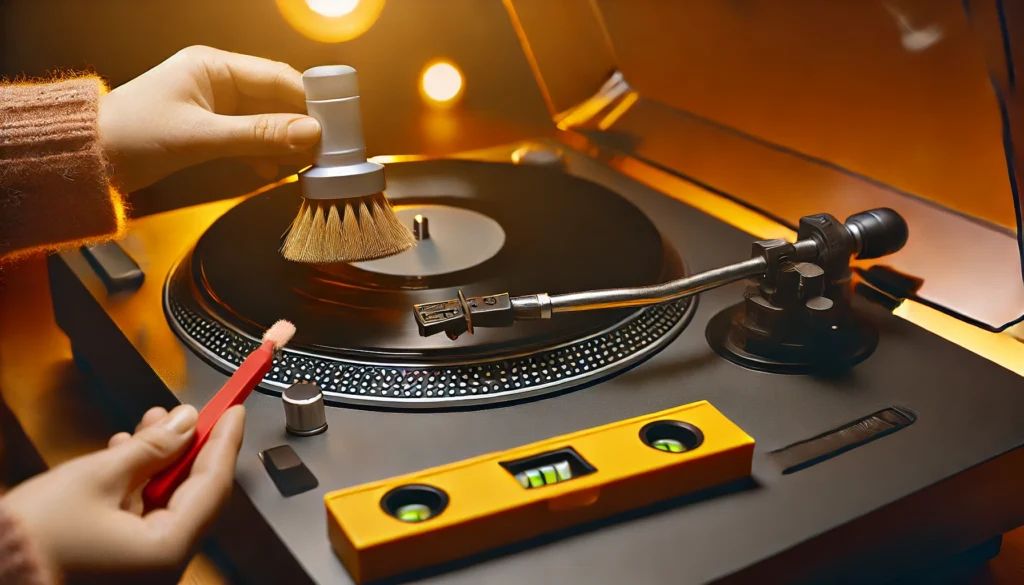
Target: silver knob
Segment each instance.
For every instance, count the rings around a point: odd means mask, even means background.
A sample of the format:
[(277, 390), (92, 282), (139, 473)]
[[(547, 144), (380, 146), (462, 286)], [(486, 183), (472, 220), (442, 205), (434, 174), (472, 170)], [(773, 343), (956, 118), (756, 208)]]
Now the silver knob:
[(297, 383), (286, 389), (282, 394), (286, 423), (286, 428), (289, 433), (299, 436), (310, 436), (324, 432), (327, 428), (326, 414), (322, 391), (315, 383)]

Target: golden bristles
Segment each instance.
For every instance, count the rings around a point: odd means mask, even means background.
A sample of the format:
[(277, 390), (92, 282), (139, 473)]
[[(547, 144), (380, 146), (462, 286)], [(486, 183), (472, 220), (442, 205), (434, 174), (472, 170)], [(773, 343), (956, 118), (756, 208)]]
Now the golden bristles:
[(290, 227), (281, 248), (281, 253), (286, 260), (310, 264), (319, 264), (367, 261), (386, 257), (408, 250), (416, 243), (410, 229), (399, 221), (383, 192), (364, 197), (338, 200), (303, 200), (297, 216)]

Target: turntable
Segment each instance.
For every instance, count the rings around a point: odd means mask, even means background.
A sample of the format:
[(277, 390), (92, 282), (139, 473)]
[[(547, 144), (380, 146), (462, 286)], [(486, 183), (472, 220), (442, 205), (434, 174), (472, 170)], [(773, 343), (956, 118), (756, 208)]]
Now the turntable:
[[(57, 321), (71, 339), (77, 361), (130, 417), (155, 404), (204, 403), (255, 346), (262, 330), (279, 317), (293, 320), (299, 332), (247, 404), (246, 436), (238, 464), (236, 495), (217, 535), (226, 555), (250, 583), (364, 583), (366, 576), (437, 583), (806, 582), (885, 582), (995, 555), (1003, 533), (1024, 523), (1022, 351), (1017, 340), (981, 328), (1001, 329), (1022, 298), (1017, 245), (1010, 235), (867, 179), (704, 125), (630, 86), (621, 72), (559, 119), (556, 137), (526, 140), (445, 157), (385, 157), (389, 199), (420, 240), (414, 249), (389, 258), (351, 265), (306, 266), (283, 261), (277, 247), (300, 201), (293, 176), (241, 197), (137, 219), (121, 247), (146, 277), (126, 283), (80, 250), (51, 257), (50, 274)], [(794, 185), (828, 184), (813, 197), (772, 203), (762, 190), (735, 197), (688, 174), (687, 144), (695, 135), (752, 173), (779, 168)], [(544, 50), (544, 29), (508, 6), (541, 85), (566, 55)], [(650, 457), (680, 453), (688, 467), (649, 467), (632, 474), (652, 484), (600, 483), (614, 465), (639, 466)], [(450, 535), (467, 496), (497, 521), (460, 540)], [(627, 426), (637, 449), (609, 458), (584, 442)], [(444, 474), (485, 464), (504, 482), (499, 489), (461, 479), (440, 490)], [(952, 233), (961, 245), (944, 269), (920, 260), (924, 249), (941, 247)], [(545, 501), (553, 530), (538, 528), (535, 503)], [(664, 430), (656, 413), (691, 419)], [(982, 346), (950, 332), (976, 328)], [(989, 303), (953, 303), (985, 294)], [(744, 179), (719, 175), (723, 183), (740, 186)], [(400, 532), (421, 520), (425, 532)]]
[[(416, 408), (468, 406), (529, 397), (583, 383), (641, 360), (675, 338), (692, 316), (689, 302), (662, 304), (642, 311), (620, 310), (480, 333), (457, 341), (421, 335), (411, 312), (414, 305), (488, 287), (566, 291), (589, 288), (637, 286), (680, 277), (683, 269), (680, 258), (638, 208), (605, 188), (554, 169), (468, 160), (432, 160), (388, 165), (388, 194), (397, 215), (420, 233), (420, 244), (408, 252), (380, 260), (350, 265), (307, 266), (283, 260), (276, 238), (255, 242), (237, 238), (238, 233), (282, 233), (299, 201), (296, 183), (252, 197), (220, 217), (172, 272), (164, 301), (174, 329), (205, 358), (228, 372), (242, 362), (267, 319), (288, 318), (300, 331), (264, 385), (279, 391), (301, 379), (318, 384), (328, 402), (370, 406)], [(600, 347), (600, 359), (587, 361), (575, 355), (589, 355)], [(607, 237), (591, 237), (596, 230)]]

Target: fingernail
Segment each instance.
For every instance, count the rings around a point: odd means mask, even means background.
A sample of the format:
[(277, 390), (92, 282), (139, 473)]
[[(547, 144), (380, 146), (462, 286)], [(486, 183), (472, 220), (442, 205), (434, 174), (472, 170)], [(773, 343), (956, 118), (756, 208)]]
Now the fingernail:
[(310, 147), (316, 143), (320, 136), (320, 125), (314, 118), (304, 117), (291, 122), (288, 127), (287, 134), (289, 144), (293, 147), (300, 148), (306, 148)]
[(193, 429), (197, 421), (198, 414), (195, 408), (189, 405), (183, 405), (172, 410), (169, 416), (164, 423), (166, 427), (179, 434), (184, 434)]

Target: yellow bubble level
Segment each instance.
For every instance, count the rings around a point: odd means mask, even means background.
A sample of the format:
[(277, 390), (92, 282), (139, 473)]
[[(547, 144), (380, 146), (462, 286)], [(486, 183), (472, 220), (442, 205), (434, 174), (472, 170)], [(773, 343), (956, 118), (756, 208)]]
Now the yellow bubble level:
[(325, 497), (329, 535), (334, 549), (356, 583), (366, 583), (447, 562), (654, 503), (749, 477), (755, 441), (706, 401), (695, 403), (403, 476), (329, 493)]

